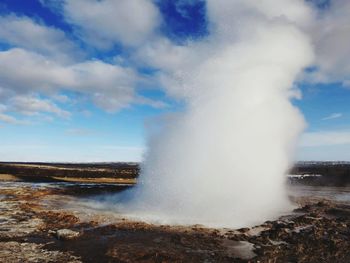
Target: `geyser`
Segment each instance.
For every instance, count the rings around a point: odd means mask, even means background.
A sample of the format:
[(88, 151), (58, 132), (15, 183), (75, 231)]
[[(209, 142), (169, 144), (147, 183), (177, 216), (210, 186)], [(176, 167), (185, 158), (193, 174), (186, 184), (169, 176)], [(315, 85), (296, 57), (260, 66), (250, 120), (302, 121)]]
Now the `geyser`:
[[(140, 184), (128, 194), (129, 200), (124, 207), (130, 215), (166, 223), (192, 224), (197, 223), (211, 226), (238, 227), (254, 224), (273, 217), (289, 208), (285, 187), (285, 175), (292, 162), (295, 143), (304, 126), (303, 118), (297, 109), (291, 104), (290, 99), (298, 94), (294, 84), (299, 73), (312, 62), (313, 54), (309, 39), (303, 31), (312, 15), (310, 9), (303, 1), (291, 0), (268, 0), (264, 1), (248, 0), (207, 0), (206, 5), (209, 33), (205, 39), (194, 41), (182, 46), (176, 46), (168, 41), (160, 40), (149, 47), (149, 63), (158, 67), (163, 73), (159, 77), (170, 95), (184, 100), (186, 108), (174, 116), (164, 118), (161, 128), (151, 135), (140, 178)], [(169, 55), (169, 60), (163, 57)]]

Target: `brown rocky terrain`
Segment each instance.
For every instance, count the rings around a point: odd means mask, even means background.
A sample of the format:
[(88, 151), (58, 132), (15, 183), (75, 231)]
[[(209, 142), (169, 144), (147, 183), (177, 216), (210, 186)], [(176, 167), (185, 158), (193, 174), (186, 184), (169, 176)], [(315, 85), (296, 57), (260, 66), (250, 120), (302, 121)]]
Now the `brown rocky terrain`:
[(35, 184), (19, 182), (0, 182), (0, 262), (345, 262), (350, 262), (350, 205), (348, 201), (328, 200), (323, 198), (298, 195), (291, 197), (299, 207), (294, 212), (275, 221), (269, 221), (255, 227), (240, 229), (214, 229), (201, 226), (180, 226), (156, 225), (131, 221), (112, 211), (102, 211), (98, 209), (86, 209), (78, 200), (100, 193), (121, 191), (125, 186), (110, 185), (48, 184)]

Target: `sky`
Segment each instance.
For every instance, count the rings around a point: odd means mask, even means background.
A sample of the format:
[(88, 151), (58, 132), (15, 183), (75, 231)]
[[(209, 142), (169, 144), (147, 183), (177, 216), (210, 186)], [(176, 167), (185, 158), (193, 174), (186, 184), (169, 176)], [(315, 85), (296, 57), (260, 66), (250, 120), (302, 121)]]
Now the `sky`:
[[(182, 47), (198, 41), (205, 41), (210, 26), (206, 18), (206, 4), (204, 0), (26, 0), (0, 0), (0, 161), (47, 161), (64, 162), (141, 161), (147, 143), (148, 129), (162, 118), (184, 109), (183, 99), (173, 90), (167, 81), (166, 74), (186, 53)], [(306, 126), (297, 150), (297, 160), (329, 160), (350, 161), (350, 27), (350, 3), (346, 0), (314, 0), (304, 2), (310, 10), (310, 20), (303, 29), (310, 37), (314, 47), (315, 58), (312, 64), (301, 73), (295, 84), (300, 93), (292, 102), (304, 114)]]

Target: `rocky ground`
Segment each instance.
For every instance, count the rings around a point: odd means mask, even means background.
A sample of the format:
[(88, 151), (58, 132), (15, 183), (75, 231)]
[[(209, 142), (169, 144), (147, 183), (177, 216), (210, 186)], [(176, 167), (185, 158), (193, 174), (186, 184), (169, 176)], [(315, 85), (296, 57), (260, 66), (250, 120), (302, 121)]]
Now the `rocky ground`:
[[(117, 186), (94, 186), (67, 184), (36, 184), (12, 182), (0, 182), (0, 262), (345, 262), (350, 262), (350, 204), (346, 201), (327, 200), (323, 198), (297, 196), (292, 200), (300, 205), (291, 215), (283, 217), (276, 221), (269, 221), (255, 227), (235, 230), (229, 229), (211, 229), (200, 226), (179, 227), (163, 225), (154, 225), (126, 220), (119, 215), (79, 207), (78, 200), (89, 195), (107, 191), (121, 191)], [(69, 204), (77, 204), (76, 208)]]

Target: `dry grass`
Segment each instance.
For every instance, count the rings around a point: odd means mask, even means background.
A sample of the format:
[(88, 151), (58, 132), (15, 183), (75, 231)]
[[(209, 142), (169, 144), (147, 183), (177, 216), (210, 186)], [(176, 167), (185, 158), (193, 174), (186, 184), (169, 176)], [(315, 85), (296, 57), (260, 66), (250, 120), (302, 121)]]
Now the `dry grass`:
[(89, 183), (107, 183), (126, 184), (136, 184), (136, 179), (132, 178), (91, 178), (65, 177), (52, 177), (53, 179), (66, 182), (70, 182)]
[(9, 174), (0, 174), (0, 181), (19, 181), (21, 180), (17, 177)]

